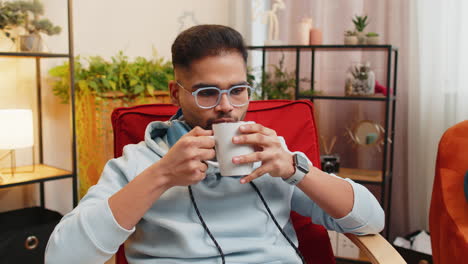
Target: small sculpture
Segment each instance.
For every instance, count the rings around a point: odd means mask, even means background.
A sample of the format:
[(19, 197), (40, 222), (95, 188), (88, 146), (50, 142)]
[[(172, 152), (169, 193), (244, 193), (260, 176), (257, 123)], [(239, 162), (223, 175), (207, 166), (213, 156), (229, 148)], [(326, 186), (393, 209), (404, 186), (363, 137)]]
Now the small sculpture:
[(199, 23), (195, 16), (195, 14), (194, 12), (184, 11), (183, 14), (178, 17), (179, 29), (179, 33), (183, 31), (184, 30), (196, 25), (199, 25)]
[(255, 21), (260, 15), (263, 24), (268, 24), (268, 37), (265, 43), (267, 45), (279, 45), (282, 43), (279, 39), (279, 24), (276, 12), (281, 9), (285, 9), (285, 4), (283, 0), (275, 0), (271, 10), (261, 11), (260, 8), (260, 0), (256, 0), (254, 4), (253, 20)]

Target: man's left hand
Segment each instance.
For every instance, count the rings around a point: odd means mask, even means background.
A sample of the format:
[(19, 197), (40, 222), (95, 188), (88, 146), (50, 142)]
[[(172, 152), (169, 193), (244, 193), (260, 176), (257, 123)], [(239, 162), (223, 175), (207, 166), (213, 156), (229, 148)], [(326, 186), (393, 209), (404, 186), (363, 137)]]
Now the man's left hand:
[(233, 157), (233, 163), (236, 164), (250, 163), (254, 162), (261, 161), (262, 165), (250, 174), (241, 179), (241, 183), (247, 183), (267, 173), (274, 177), (281, 177), (285, 179), (293, 175), (294, 174), (293, 159), (291, 154), (284, 149), (275, 131), (259, 124), (246, 124), (239, 127), (240, 131), (242, 135), (233, 138), (233, 144), (249, 144), (254, 146), (256, 152), (246, 155)]

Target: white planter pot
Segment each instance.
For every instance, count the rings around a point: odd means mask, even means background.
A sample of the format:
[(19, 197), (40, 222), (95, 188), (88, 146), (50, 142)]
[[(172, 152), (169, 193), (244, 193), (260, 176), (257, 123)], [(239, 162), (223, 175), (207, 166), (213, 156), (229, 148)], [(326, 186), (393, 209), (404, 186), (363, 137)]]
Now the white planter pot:
[(41, 52), (42, 50), (42, 39), (40, 35), (36, 34), (32, 34), (28, 35), (20, 35), (19, 38), (19, 51), (24, 52)]
[(367, 37), (366, 40), (368, 45), (379, 45), (380, 43), (380, 36), (370, 36), (372, 37)]
[(358, 44), (358, 40), (357, 36), (345, 36), (344, 39), (344, 44), (347, 45), (356, 45)]
[(359, 45), (363, 45), (366, 44), (366, 36), (364, 32), (357, 32), (358, 43)]

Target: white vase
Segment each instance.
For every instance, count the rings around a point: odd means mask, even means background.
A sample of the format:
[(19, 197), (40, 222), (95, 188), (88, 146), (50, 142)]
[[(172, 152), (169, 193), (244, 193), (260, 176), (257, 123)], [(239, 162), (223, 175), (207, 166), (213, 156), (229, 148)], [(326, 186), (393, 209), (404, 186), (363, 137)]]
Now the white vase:
[(344, 39), (344, 44), (347, 45), (356, 45), (358, 44), (358, 40), (357, 36), (345, 36)]
[(41, 52), (42, 50), (42, 39), (40, 35), (38, 34), (31, 34), (27, 35), (20, 35), (19, 38), (19, 51), (24, 52)]
[(361, 45), (367, 44), (366, 43), (366, 36), (364, 32), (356, 32), (358, 40), (358, 44)]
[(310, 18), (304, 18), (298, 23), (297, 28), (297, 44), (300, 45), (309, 45), (309, 39), (310, 33), (309, 33), (312, 27), (312, 19)]

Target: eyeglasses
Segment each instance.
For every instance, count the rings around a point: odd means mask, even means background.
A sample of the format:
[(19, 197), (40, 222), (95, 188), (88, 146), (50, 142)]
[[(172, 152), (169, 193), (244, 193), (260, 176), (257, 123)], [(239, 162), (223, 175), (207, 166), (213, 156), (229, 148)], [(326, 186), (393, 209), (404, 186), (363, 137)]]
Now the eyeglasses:
[(208, 109), (216, 107), (219, 103), (221, 99), (222, 94), (226, 93), (229, 101), (232, 106), (239, 107), (246, 105), (248, 103), (253, 89), (248, 85), (239, 85), (233, 86), (226, 90), (222, 90), (216, 87), (206, 87), (200, 88), (193, 92), (189, 91), (178, 82), (176, 82), (180, 87), (189, 92), (195, 97), (196, 104), (203, 109)]

